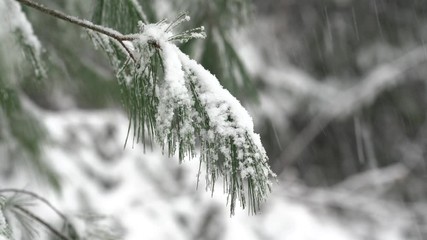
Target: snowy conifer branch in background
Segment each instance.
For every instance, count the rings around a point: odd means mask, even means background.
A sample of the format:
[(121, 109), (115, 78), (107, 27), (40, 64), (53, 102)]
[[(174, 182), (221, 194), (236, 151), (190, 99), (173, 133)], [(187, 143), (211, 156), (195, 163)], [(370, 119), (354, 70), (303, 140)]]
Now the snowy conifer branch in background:
[[(95, 214), (68, 217), (51, 204), (48, 200), (33, 192), (25, 190), (15, 189), (0, 189), (0, 240), (12, 240), (16, 237), (27, 240), (39, 239), (40, 231), (36, 224), (43, 226), (55, 239), (68, 240), (103, 239), (101, 240), (112, 239), (122, 239), (121, 233), (111, 229), (112, 226), (100, 223), (101, 221), (108, 222), (109, 218), (107, 217)], [(37, 214), (30, 210), (36, 203), (34, 200), (40, 201), (57, 214), (62, 219), (62, 226), (60, 230)]]
[(123, 42), (123, 41), (132, 40), (134, 39), (134, 36), (130, 36), (124, 35), (118, 32), (111, 29), (96, 25), (89, 21), (80, 19), (72, 16), (67, 15), (63, 13), (46, 7), (41, 4), (34, 2), (30, 0), (15, 0), (23, 4), (41, 11), (47, 14), (63, 20), (80, 26), (106, 35), (112, 38), (117, 40), (124, 48), (128, 52), (130, 57), (135, 61), (136, 61), (131, 52)]
[(4, 205), (6, 200), (4, 197), (0, 196), (0, 240), (12, 240), (12, 232), (9, 225), (6, 220), (5, 216), (4, 215)]
[(15, 214), (22, 214), (28, 218), (36, 222), (41, 225), (47, 229), (53, 234), (57, 237), (62, 240), (70, 240), (70, 239), (52, 226), (48, 223), (33, 213), (25, 208), (22, 207), (18, 205), (15, 205), (13, 206)]
[(207, 70), (183, 53), (175, 46), (174, 42), (182, 43), (194, 38), (205, 38), (204, 28), (200, 27), (179, 33), (174, 32), (175, 28), (182, 23), (191, 19), (185, 12), (171, 22), (165, 20), (150, 24), (138, 22), (139, 32), (125, 35), (117, 31), (97, 25), (85, 20), (81, 20), (47, 8), (30, 0), (16, 0), (22, 3), (48, 14), (86, 28), (94, 44), (106, 52), (116, 72), (125, 105), (130, 119), (128, 136), (133, 129), (133, 139), (144, 143), (148, 140), (155, 139), (169, 156), (178, 154), (180, 162), (186, 157), (191, 158), (195, 157), (196, 141), (200, 147), (200, 163), (206, 165), (206, 177), (207, 187), (213, 191), (215, 182), (219, 177), (223, 177), (225, 191), (228, 198), (232, 215), (238, 200), (244, 208), (247, 204), (250, 212), (255, 214), (270, 191), (271, 184), (268, 178), (274, 175), (268, 166), (266, 154), (258, 135), (254, 133), (252, 119), (237, 99), (220, 85), (218, 79)]
[(60, 217), (63, 221), (67, 221), (67, 219), (65, 215), (51, 204), (48, 200), (37, 194), (36, 193), (25, 190), (19, 189), (0, 189), (0, 194), (8, 193), (12, 193), (17, 194), (26, 195), (30, 197), (38, 200), (45, 204), (47, 206)]
[[(3, 40), (4, 36), (3, 32), (4, 33), (11, 33), (15, 36), (14, 41), (19, 43), (17, 44), (21, 46), (26, 58), (33, 66), (37, 77), (46, 77), (46, 71), (41, 60), (42, 50), (41, 44), (37, 37), (34, 34), (33, 29), (30, 23), (25, 14), (22, 10), (20, 5), (13, 0), (4, 0), (0, 2), (0, 21), (3, 23), (0, 29), (0, 40)], [(12, 24), (4, 23), (4, 22), (8, 17), (14, 18)], [(13, 58), (17, 58), (14, 55)], [(7, 45), (2, 42), (2, 44)]]
[[(14, 233), (13, 235), (14, 230), (20, 230), (23, 239), (34, 239), (38, 232), (34, 225), (34, 223), (40, 224), (59, 239), (64, 240), (70, 240), (63, 232), (57, 230), (50, 224), (29, 210), (27, 209), (33, 205), (32, 200), (36, 199), (44, 203), (58, 214), (67, 226), (69, 224), (64, 214), (60, 213), (52, 204), (42, 197), (34, 193), (25, 190), (11, 189), (0, 189), (0, 193), (14, 193), (10, 197), (6, 197), (0, 194), (0, 240), (3, 235), (8, 240), (13, 239)], [(19, 228), (14, 228), (12, 229), (9, 223), (20, 226)], [(25, 198), (26, 196), (30, 198)]]

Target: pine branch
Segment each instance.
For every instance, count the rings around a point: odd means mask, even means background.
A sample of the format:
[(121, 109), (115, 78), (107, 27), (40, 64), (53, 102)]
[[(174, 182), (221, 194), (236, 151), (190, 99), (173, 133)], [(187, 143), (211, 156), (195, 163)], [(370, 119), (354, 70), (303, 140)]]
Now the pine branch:
[(6, 199), (2, 196), (0, 196), (0, 239), (6, 238), (8, 240), (13, 240), (12, 235), (12, 231), (4, 215), (4, 211), (3, 207), (5, 200)]
[(131, 38), (111, 29), (105, 28), (105, 27), (94, 24), (89, 21), (80, 19), (73, 16), (70, 16), (56, 10), (50, 9), (46, 7), (41, 4), (34, 2), (31, 0), (15, 0), (23, 4), (36, 9), (43, 12), (47, 14), (66, 21), (80, 26), (109, 36), (119, 41), (129, 40), (133, 40), (135, 38)]
[(131, 41), (137, 38), (135, 35), (124, 35), (121, 33), (112, 29), (97, 25), (87, 20), (80, 19), (76, 17), (68, 15), (59, 11), (48, 8), (42, 5), (31, 0), (16, 0), (20, 3), (38, 10), (42, 12), (52, 16), (87, 29), (93, 30), (94, 31), (108, 36), (118, 41), (123, 47), (127, 52), (132, 59), (132, 60), (136, 62), (136, 58), (135, 58), (130, 50), (122, 41)]
[(45, 227), (52, 233), (58, 237), (63, 240), (72, 240), (70, 239), (58, 231), (48, 223), (34, 214), (28, 210), (20, 206), (15, 205), (14, 208), (18, 210), (24, 214), (37, 222)]
[(116, 68), (116, 72), (130, 120), (129, 131), (132, 127), (134, 134), (134, 140), (145, 142), (145, 137), (154, 138), (164, 151), (171, 157), (177, 153), (180, 163), (187, 157), (195, 157), (196, 142), (200, 147), (200, 162), (206, 165), (206, 176), (207, 188), (213, 191), (215, 182), (222, 176), (232, 216), (236, 206), (239, 202), (244, 209), (247, 205), (250, 213), (256, 213), (260, 208), (261, 202), (265, 201), (267, 195), (271, 190), (271, 183), (268, 177), (275, 177), (268, 165), (268, 158), (262, 145), (258, 135), (254, 133), (252, 119), (237, 99), (221, 86), (217, 78), (196, 62), (183, 53), (173, 42), (205, 37), (202, 27), (180, 33), (170, 32), (176, 25), (189, 19), (188, 15), (183, 14), (171, 22), (163, 21), (152, 24), (140, 25), (139, 38), (132, 42), (139, 61), (138, 66), (125, 64), (116, 42), (98, 33), (94, 33), (92, 37), (95, 45), (103, 48), (110, 58), (111, 64)]
[(63, 219), (64, 223), (68, 221), (66, 216), (60, 211), (56, 208), (46, 199), (37, 194), (26, 190), (14, 189), (0, 189), (0, 193), (16, 193), (28, 195), (34, 198), (39, 200), (45, 204), (50, 208)]
[[(271, 190), (271, 183), (268, 177), (275, 177), (268, 165), (268, 158), (258, 135), (254, 133), (252, 119), (237, 99), (221, 86), (217, 78), (182, 52), (173, 42), (185, 42), (191, 39), (205, 37), (204, 28), (201, 27), (175, 34), (172, 30), (181, 23), (191, 19), (184, 13), (171, 22), (165, 20), (151, 24), (138, 23), (139, 32), (125, 35), (117, 31), (49, 9), (31, 0), (17, 0), (17, 1), (63, 20), (91, 30), (89, 33), (95, 45), (101, 47), (109, 56), (119, 81), (125, 104), (129, 111), (130, 125), (134, 130), (134, 139), (145, 141), (145, 137), (155, 138), (165, 152), (166, 149), (171, 157), (177, 153), (181, 163), (187, 155), (194, 158), (197, 140), (200, 145), (200, 161), (206, 165), (206, 175), (207, 187), (213, 191), (216, 180), (222, 175), (231, 213), (234, 214), (235, 204), (239, 202), (244, 209), (247, 205), (250, 212), (255, 213), (259, 210), (261, 202), (265, 201), (267, 195)], [(123, 54), (129, 55), (137, 64), (128, 64), (123, 58)]]

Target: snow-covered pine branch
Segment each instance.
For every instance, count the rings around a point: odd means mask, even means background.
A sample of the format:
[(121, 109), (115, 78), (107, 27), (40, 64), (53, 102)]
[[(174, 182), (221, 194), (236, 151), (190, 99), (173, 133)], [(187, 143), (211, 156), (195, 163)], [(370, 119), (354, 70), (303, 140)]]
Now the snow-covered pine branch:
[(1, 40), (11, 33), (15, 35), (17, 41), (22, 47), (26, 55), (35, 69), (35, 72), (38, 77), (42, 77), (45, 76), (46, 72), (41, 60), (42, 48), (40, 43), (34, 32), (31, 24), (22, 10), (20, 5), (14, 0), (4, 0), (0, 2), (0, 20), (3, 24), (0, 28), (0, 40)]
[(145, 137), (154, 137), (163, 148), (171, 156), (178, 152), (180, 162), (187, 156), (191, 157), (195, 156), (196, 142), (200, 142), (200, 162), (206, 166), (206, 179), (208, 187), (213, 191), (215, 182), (218, 178), (223, 177), (225, 191), (228, 195), (232, 215), (238, 198), (243, 207), (248, 205), (250, 212), (255, 213), (270, 190), (270, 184), (269, 177), (274, 175), (269, 168), (265, 151), (258, 135), (254, 133), (252, 119), (237, 99), (220, 85), (218, 79), (207, 70), (183, 53), (174, 45), (173, 40), (186, 41), (195, 37), (204, 37), (203, 28), (176, 34), (172, 32), (174, 26), (185, 20), (189, 20), (188, 15), (182, 15), (170, 24), (164, 21), (153, 24), (140, 24), (140, 33), (134, 34), (137, 38), (131, 42), (127, 42), (138, 60), (137, 64), (128, 63), (125, 49), (116, 41), (101, 34), (91, 33), (94, 43), (106, 51), (117, 71), (117, 75), (120, 81), (123, 95), (130, 118), (130, 127), (134, 132), (134, 139), (146, 142)]
[(191, 20), (188, 15), (182, 14), (170, 23), (165, 20), (151, 24), (138, 23), (140, 32), (124, 35), (117, 31), (49, 9), (30, 0), (16, 0), (48, 14), (86, 28), (95, 45), (103, 49), (109, 57), (118, 77), (124, 102), (130, 118), (128, 135), (133, 128), (134, 140), (145, 142), (154, 138), (170, 156), (178, 154), (180, 162), (186, 157), (192, 158), (196, 156), (196, 141), (200, 144), (200, 163), (206, 165), (206, 177), (207, 187), (213, 191), (216, 180), (222, 176), (232, 215), (234, 212), (237, 200), (252, 213), (256, 213), (260, 208), (260, 204), (271, 190), (270, 177), (274, 176), (267, 163), (268, 158), (258, 135), (254, 133), (252, 119), (237, 99), (220, 85), (218, 79), (196, 62), (180, 51), (173, 42), (182, 43), (194, 38), (205, 38), (204, 28), (200, 27), (179, 33), (173, 32), (180, 23)]
[(0, 240), (12, 240), (12, 232), (7, 222), (6, 221), (4, 214), (4, 206), (6, 199), (2, 196), (0, 194)]

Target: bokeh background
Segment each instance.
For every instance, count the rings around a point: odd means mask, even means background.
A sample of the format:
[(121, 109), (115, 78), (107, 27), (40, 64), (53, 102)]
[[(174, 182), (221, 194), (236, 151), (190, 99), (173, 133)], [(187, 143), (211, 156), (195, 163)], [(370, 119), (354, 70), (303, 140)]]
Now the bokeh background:
[[(139, 0), (144, 12), (151, 22), (173, 17), (186, 10), (192, 19), (184, 28), (204, 25), (208, 36), (205, 40), (194, 40), (180, 47), (216, 75), (224, 86), (237, 97), (250, 112), (269, 156), (272, 169), (278, 176), (268, 200), (263, 206), (260, 214), (253, 216), (239, 208), (231, 218), (220, 183), (213, 194), (205, 192), (203, 180), (196, 189), (198, 164), (196, 159), (178, 165), (178, 160), (164, 156), (158, 147), (131, 143), (124, 149), (128, 120), (122, 105), (117, 81), (105, 53), (94, 48), (84, 29), (27, 8), (22, 8), (43, 48), (40, 55), (46, 74), (40, 74), (37, 57), (29, 44), (15, 32), (13, 14), (7, 3), (0, 6), (0, 37), (0, 188), (16, 188), (30, 190), (44, 196), (72, 219), (88, 239), (266, 239), (307, 240), (315, 239), (362, 240), (427, 239), (427, 124), (426, 45), (427, 3), (421, 0), (211, 0)], [(137, 16), (127, 2), (72, 0), (61, 1), (39, 0), (46, 6), (117, 29), (131, 29)], [(60, 229), (61, 221), (52, 212), (36, 204), (31, 210)], [(37, 239), (55, 239), (41, 230)]]

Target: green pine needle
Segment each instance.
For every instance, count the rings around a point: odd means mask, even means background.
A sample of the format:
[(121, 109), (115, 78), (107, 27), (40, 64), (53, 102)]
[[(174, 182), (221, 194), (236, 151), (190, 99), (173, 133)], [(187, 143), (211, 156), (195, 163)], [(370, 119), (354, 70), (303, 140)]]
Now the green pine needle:
[[(217, 93), (211, 93), (212, 89), (207, 89), (201, 82), (208, 81), (217, 81), (215, 77), (205, 70), (195, 69), (190, 60), (175, 47), (171, 42), (176, 41), (185, 41), (189, 39), (206, 35), (200, 33), (203, 28), (186, 31), (177, 34), (169, 32), (179, 24), (188, 20), (187, 15), (182, 14), (169, 24), (164, 20), (154, 24), (139, 24), (139, 33), (131, 34), (136, 38), (130, 43), (124, 44), (100, 34), (92, 32), (89, 33), (95, 45), (104, 50), (107, 54), (116, 71), (122, 95), (123, 102), (130, 120), (125, 146), (131, 133), (133, 141), (141, 142), (145, 145), (155, 140), (169, 157), (177, 154), (180, 162), (187, 158), (194, 158), (196, 154), (196, 141), (200, 150), (200, 161), (206, 168), (206, 176), (207, 188), (213, 192), (216, 180), (222, 177), (224, 184), (224, 190), (227, 195), (231, 214), (233, 214), (238, 201), (243, 208), (247, 207), (250, 213), (255, 213), (259, 210), (261, 202), (265, 201), (271, 185), (269, 178), (274, 175), (268, 166), (266, 153), (250, 128), (242, 127), (238, 114), (233, 112), (236, 107), (232, 103), (219, 99), (206, 99), (206, 97)], [(178, 80), (167, 80), (167, 72), (174, 66), (169, 66), (169, 58), (180, 59), (182, 72), (185, 84), (184, 89), (170, 89), (172, 85), (176, 86)], [(217, 105), (219, 111), (229, 112), (225, 119), (216, 119), (212, 118), (212, 104)], [(207, 80), (201, 79), (196, 73), (201, 71), (212, 79)], [(224, 132), (223, 126), (234, 126)], [(223, 88), (220, 93), (229, 95)]]
[(2, 237), (7, 239), (5, 240), (11, 240), (13, 239), (12, 235), (12, 231), (4, 215), (5, 211), (5, 205), (6, 199), (2, 196), (0, 194), (0, 240), (1, 238)]

